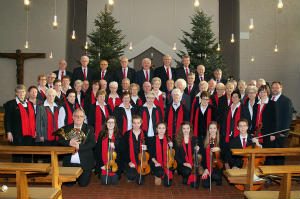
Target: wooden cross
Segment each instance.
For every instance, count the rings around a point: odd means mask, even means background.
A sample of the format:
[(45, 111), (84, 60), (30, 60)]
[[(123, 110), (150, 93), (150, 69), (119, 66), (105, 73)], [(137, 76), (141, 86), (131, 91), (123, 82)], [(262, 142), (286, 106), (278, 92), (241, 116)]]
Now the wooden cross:
[(21, 53), (21, 50), (19, 49), (15, 51), (17, 52), (15, 53), (0, 53), (0, 58), (7, 58), (14, 59), (16, 60), (17, 70), (16, 76), (17, 78), (17, 84), (23, 84), (24, 82), (24, 62), (26, 59), (37, 58), (46, 58), (46, 54), (44, 53)]

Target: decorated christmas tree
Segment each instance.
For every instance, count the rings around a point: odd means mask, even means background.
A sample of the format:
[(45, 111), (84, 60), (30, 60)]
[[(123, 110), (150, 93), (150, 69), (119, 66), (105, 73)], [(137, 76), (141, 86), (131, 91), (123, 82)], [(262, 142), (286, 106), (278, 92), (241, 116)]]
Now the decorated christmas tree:
[(189, 32), (182, 30), (184, 35), (182, 39), (179, 40), (183, 43), (187, 51), (180, 50), (177, 54), (180, 58), (185, 55), (189, 55), (191, 59), (191, 65), (196, 68), (200, 63), (206, 67), (206, 71), (207, 75), (212, 76), (215, 69), (220, 68), (222, 69), (224, 78), (227, 78), (227, 72), (225, 67), (224, 62), (221, 56), (217, 50), (218, 44), (216, 41), (215, 35), (212, 30), (211, 27), (212, 22), (212, 18), (208, 16), (202, 11), (197, 11), (191, 18), (191, 23), (192, 25), (191, 32)]
[(108, 61), (110, 70), (114, 70), (120, 65), (119, 58), (124, 55), (124, 50), (128, 44), (123, 42), (125, 35), (122, 34), (122, 30), (118, 29), (114, 26), (119, 23), (112, 15), (112, 12), (108, 10), (107, 6), (105, 6), (104, 11), (100, 12), (94, 22), (95, 24), (95, 29), (88, 36), (90, 43), (89, 48), (88, 46), (87, 54), (90, 58), (90, 62), (89, 66), (95, 70), (99, 70), (99, 61), (104, 59)]

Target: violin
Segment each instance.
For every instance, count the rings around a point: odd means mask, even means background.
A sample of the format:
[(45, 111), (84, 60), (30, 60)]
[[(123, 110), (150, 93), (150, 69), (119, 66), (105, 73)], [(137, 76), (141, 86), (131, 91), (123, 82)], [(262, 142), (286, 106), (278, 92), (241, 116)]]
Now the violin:
[[(200, 164), (202, 160), (202, 156), (203, 155), (199, 154), (199, 150), (194, 149), (196, 150), (194, 150), (193, 159), (193, 168), (194, 166), (193, 173), (196, 174), (200, 174), (203, 172), (200, 172)], [(198, 143), (197, 139), (196, 138), (196, 143)], [(197, 144), (195, 147), (198, 146)]]
[[(142, 149), (140, 153), (138, 154), (139, 164), (137, 167), (137, 171), (140, 176), (142, 175), (146, 175), (150, 173), (151, 169), (150, 170), (150, 165), (148, 164), (149, 158), (150, 158), (149, 153)], [(142, 145), (144, 145), (145, 141), (143, 139)]]
[[(170, 168), (175, 170), (177, 167), (177, 162), (174, 157), (175, 157), (175, 152), (174, 148), (168, 145), (167, 154), (167, 161), (166, 168), (169, 169), (170, 169)], [(170, 139), (168, 136), (168, 141), (169, 143)]]
[(105, 166), (105, 170), (109, 171), (114, 173), (117, 172), (118, 168), (118, 166), (116, 162), (117, 154), (110, 145), (110, 141), (109, 143), (109, 149), (107, 154), (108, 160), (106, 165)]
[[(223, 167), (223, 163), (221, 159), (221, 156), (220, 151), (216, 151), (218, 152), (213, 152), (209, 153), (211, 154), (211, 164), (212, 162), (211, 166), (212, 168), (216, 168), (216, 167), (220, 169), (224, 168)], [(215, 147), (215, 141), (214, 139), (210, 139), (210, 148), (213, 149), (211, 148)]]

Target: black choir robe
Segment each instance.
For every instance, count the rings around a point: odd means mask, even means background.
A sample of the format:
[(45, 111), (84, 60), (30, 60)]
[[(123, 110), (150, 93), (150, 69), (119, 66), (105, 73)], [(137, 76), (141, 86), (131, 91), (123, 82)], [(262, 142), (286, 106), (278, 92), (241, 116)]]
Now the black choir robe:
[[(95, 125), (96, 109), (96, 103), (90, 106), (87, 119), (88, 119), (88, 124), (94, 127), (95, 129)], [(105, 121), (108, 116), (104, 114), (103, 110), (100, 108), (102, 116), (102, 129), (103, 129)], [(112, 113), (112, 112), (110, 108), (111, 107), (107, 105), (103, 105), (106, 106), (109, 114), (110, 116)]]
[(247, 111), (246, 115), (247, 114), (249, 118), (248, 123), (249, 121), (248, 127), (248, 131), (250, 134), (254, 134), (254, 133), (256, 129), (256, 124), (257, 112), (258, 104), (257, 106), (258, 98), (256, 98), (254, 104), (252, 108), (253, 110), (253, 114), (251, 118), (251, 116), (249, 108), (249, 99), (246, 100), (244, 106), (246, 113)]
[[(162, 114), (160, 108), (157, 106), (153, 107), (152, 111), (152, 115), (151, 120), (152, 118), (152, 124), (149, 124), (150, 120), (150, 114), (148, 108), (144, 106), (142, 106), (139, 108), (138, 115), (143, 119), (143, 123), (142, 125), (143, 127), (146, 123), (147, 125), (147, 129), (148, 131), (149, 125), (152, 125), (154, 132), (155, 134), (155, 132), (157, 121), (163, 121)], [(147, 117), (145, 121), (143, 118), (144, 113), (145, 113)], [(147, 137), (147, 132), (146, 132), (145, 136)], [(158, 114), (158, 118), (157, 120), (157, 116)]]
[[(126, 129), (124, 129), (123, 126), (127, 125), (127, 120), (128, 120), (126, 112), (124, 108), (118, 106), (114, 108), (113, 114), (116, 118), (116, 120), (120, 134), (124, 135), (123, 134), (128, 130)], [(134, 114), (135, 116), (138, 112), (138, 110), (134, 107), (132, 105), (131, 112), (131, 118)], [(124, 119), (125, 117), (125, 121)], [(132, 122), (131, 120), (130, 122)]]

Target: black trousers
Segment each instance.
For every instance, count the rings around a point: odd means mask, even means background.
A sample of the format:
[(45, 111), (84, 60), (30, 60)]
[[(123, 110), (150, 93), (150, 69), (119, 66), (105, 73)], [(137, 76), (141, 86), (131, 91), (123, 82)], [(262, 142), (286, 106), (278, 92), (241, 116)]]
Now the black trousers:
[(129, 167), (129, 165), (126, 165), (125, 170), (127, 175), (127, 179), (130, 181), (132, 181), (136, 180), (136, 183), (140, 185), (144, 184), (145, 180), (145, 176), (144, 175), (140, 175), (138, 174), (136, 169), (134, 168)]
[(117, 174), (113, 175), (112, 176), (99, 174), (99, 178), (101, 182), (102, 185), (109, 185), (107, 184), (115, 185), (119, 182), (118, 181), (119, 178)]
[[(160, 165), (159, 167), (155, 167), (154, 163), (151, 160), (150, 167), (151, 165), (151, 169), (156, 177), (160, 178), (164, 176), (164, 174), (166, 175), (165, 176), (163, 180), (164, 186), (166, 186), (167, 187), (172, 185), (172, 179), (168, 179), (167, 172), (166, 174), (165, 171)], [(170, 170), (169, 170), (169, 172), (174, 172)]]
[[(13, 141), (12, 145), (17, 146), (33, 146), (35, 145), (34, 140), (31, 136), (23, 136), (19, 137), (14, 137), (14, 141)], [(13, 154), (12, 157), (12, 161), (14, 162), (18, 162), (31, 163), (32, 161), (32, 155), (20, 154)]]
[[(188, 167), (182, 165), (178, 165), (178, 169), (177, 167), (178, 172), (182, 177), (182, 181), (184, 185), (187, 185), (189, 177), (192, 173), (192, 169)], [(191, 183), (191, 186), (195, 188), (198, 188), (200, 184), (200, 176), (198, 175), (196, 175), (196, 181)]]
[[(212, 172), (211, 179), (212, 183), (214, 181), (216, 181), (217, 186), (223, 185), (222, 184), (222, 170), (216, 167), (217, 168), (214, 168)], [(203, 179), (202, 182), (202, 186), (205, 188), (209, 188), (210, 184), (210, 178), (211, 177), (207, 176), (207, 179)]]
[[(86, 187), (89, 183), (91, 178), (92, 170), (92, 169), (87, 170), (83, 169), (83, 173), (81, 174), (77, 180), (78, 183), (80, 187)], [(81, 167), (81, 165), (79, 164), (70, 163), (65, 166), (69, 167)]]
[[(285, 141), (285, 137), (275, 137), (277, 138), (273, 141), (270, 141), (270, 137), (268, 136), (263, 139), (263, 147), (266, 148), (283, 148), (284, 146)], [(267, 155), (266, 160), (264, 165), (284, 165), (285, 163), (285, 156), (268, 156)]]

